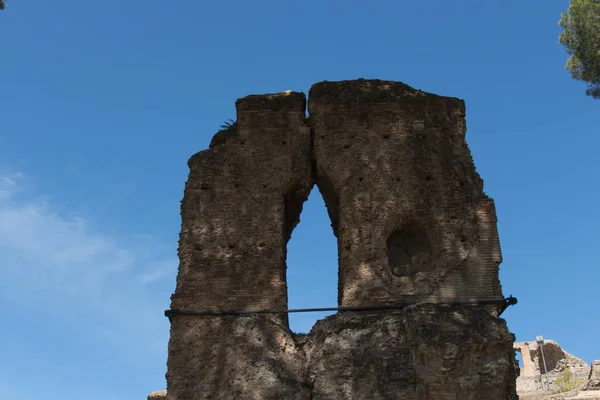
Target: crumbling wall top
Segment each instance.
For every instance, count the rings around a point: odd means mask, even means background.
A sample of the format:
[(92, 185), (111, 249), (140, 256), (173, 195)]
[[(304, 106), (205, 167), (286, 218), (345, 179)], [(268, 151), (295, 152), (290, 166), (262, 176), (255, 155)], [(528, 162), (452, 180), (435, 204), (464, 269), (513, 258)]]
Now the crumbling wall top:
[(453, 97), (440, 96), (419, 90), (401, 82), (380, 80), (376, 79), (359, 79), (357, 80), (351, 80), (332, 82), (326, 81), (318, 82), (311, 87), (309, 92), (310, 106), (320, 104), (357, 104), (391, 102), (410, 102), (417, 105), (428, 105), (441, 107), (458, 108), (465, 114), (465, 105), (463, 100)]
[(236, 108), (238, 111), (257, 110), (265, 109), (276, 110), (290, 109), (296, 111), (300, 106), (305, 109), (306, 107), (306, 94), (301, 92), (296, 92), (289, 90), (282, 92), (269, 94), (249, 95), (239, 99), (236, 102)]

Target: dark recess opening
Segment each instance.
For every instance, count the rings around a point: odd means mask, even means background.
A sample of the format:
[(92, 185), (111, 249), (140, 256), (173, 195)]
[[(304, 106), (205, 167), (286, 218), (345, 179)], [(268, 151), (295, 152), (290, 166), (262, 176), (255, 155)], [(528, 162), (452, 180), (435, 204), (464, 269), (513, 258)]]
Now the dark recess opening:
[(411, 276), (418, 272), (422, 272), (431, 269), (431, 249), (429, 241), (426, 234), (416, 223), (412, 222), (403, 227), (392, 232), (388, 238), (387, 243), (387, 253), (388, 263), (393, 275), (400, 277)]

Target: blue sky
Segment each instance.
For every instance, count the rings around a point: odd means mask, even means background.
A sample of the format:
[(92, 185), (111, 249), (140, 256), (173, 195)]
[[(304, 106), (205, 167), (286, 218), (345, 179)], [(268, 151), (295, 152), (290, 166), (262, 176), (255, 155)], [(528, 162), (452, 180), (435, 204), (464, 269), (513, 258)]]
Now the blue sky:
[[(111, 2), (12, 0), (0, 15), (0, 299), (0, 391), (10, 400), (144, 399), (149, 391), (163, 389), (169, 324), (161, 313), (168, 307), (177, 269), (176, 248), (180, 224), (179, 203), (188, 171), (186, 159), (206, 146), (224, 119), (235, 118), (234, 100), (248, 94), (293, 90), (306, 92), (315, 81), (363, 78), (398, 80), (422, 90), (467, 100), (468, 141), (487, 193), (496, 200), (504, 261), (500, 268), (504, 294), (519, 297), (519, 304), (503, 314), (518, 340), (532, 340), (540, 333), (586, 361), (600, 358), (598, 313), (600, 191), (598, 183), (600, 102), (584, 96), (585, 84), (573, 80), (564, 69), (567, 54), (557, 42), (559, 13), (567, 9), (568, 0), (482, 2), (474, 0), (382, 1), (219, 1), (115, 1)], [(313, 190), (289, 246), (290, 307), (333, 307), (336, 302), (336, 245), (320, 194)], [(318, 315), (302, 314), (292, 317), (293, 329), (308, 332)]]

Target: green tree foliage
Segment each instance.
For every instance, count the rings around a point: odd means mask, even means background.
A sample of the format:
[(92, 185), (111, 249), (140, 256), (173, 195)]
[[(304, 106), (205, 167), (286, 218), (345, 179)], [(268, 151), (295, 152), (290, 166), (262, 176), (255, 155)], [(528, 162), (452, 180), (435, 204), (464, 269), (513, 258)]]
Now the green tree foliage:
[(6, 0), (0, 0), (0, 10), (4, 9), (6, 4), (5, 1)]
[(559, 43), (564, 45), (570, 56), (565, 67), (575, 79), (582, 80), (587, 83), (586, 94), (600, 100), (600, 0), (571, 0), (568, 11), (562, 14), (558, 24), (564, 29), (559, 38)]
[(573, 390), (579, 386), (582, 382), (580, 380), (574, 379), (572, 371), (568, 368), (564, 370), (562, 377), (557, 378), (554, 382), (555, 392), (560, 393), (569, 391)]

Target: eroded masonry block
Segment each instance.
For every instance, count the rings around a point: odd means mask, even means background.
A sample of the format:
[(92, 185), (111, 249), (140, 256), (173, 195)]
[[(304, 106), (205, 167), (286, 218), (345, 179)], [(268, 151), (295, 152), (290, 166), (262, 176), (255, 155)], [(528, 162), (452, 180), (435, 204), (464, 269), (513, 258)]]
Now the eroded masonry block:
[(287, 326), (274, 318), (261, 315), (227, 316), (180, 317), (174, 318), (172, 323), (167, 378), (167, 400), (182, 400), (279, 399), (306, 400), (310, 399), (310, 391), (306, 378), (306, 367), (304, 353), (297, 347)]
[(465, 140), (465, 106), (461, 100), (424, 93), (398, 82), (356, 80), (314, 84), (309, 95), (310, 118), (305, 116), (305, 94), (292, 92), (246, 97), (237, 101), (237, 122), (214, 136), (209, 149), (196, 154), (189, 160), (190, 171), (181, 207), (182, 221), (179, 250), (180, 265), (171, 310), (197, 312), (283, 310), (287, 308), (286, 247), (312, 186), (316, 183), (326, 202), (339, 250), (339, 306), (406, 305), (394, 310), (344, 311), (318, 322), (309, 334), (299, 339), (291, 333), (285, 313), (230, 315), (178, 315), (171, 318), (167, 383), (167, 400), (293, 399), (302, 400), (482, 399), (513, 400), (515, 392), (514, 338), (488, 301), (503, 301), (497, 270), (501, 259), (493, 201), (485, 195)]
[(600, 360), (593, 360), (590, 371), (586, 385), (584, 390), (600, 390)]
[(492, 316), (484, 310), (475, 310), (471, 308), (422, 304), (407, 307), (403, 310), (336, 314), (316, 323), (310, 335), (302, 340), (301, 345), (307, 355), (313, 395), (312, 399), (404, 399), (408, 400), (429, 399), (477, 400), (482, 399), (513, 399), (515, 391), (514, 363), (509, 362), (514, 338), (508, 331), (504, 321)]

